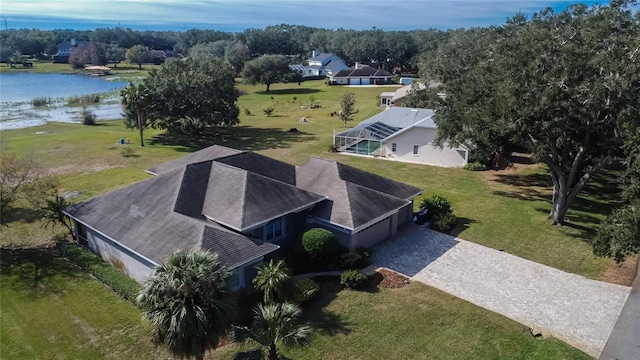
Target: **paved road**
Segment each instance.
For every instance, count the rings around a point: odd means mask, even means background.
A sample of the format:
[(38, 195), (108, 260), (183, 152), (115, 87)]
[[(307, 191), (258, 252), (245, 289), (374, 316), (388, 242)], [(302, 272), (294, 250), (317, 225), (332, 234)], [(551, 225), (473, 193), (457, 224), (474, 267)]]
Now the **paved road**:
[(375, 247), (372, 259), (374, 265), (389, 268), (429, 285), (515, 320), (531, 328), (540, 329), (544, 333), (560, 339), (597, 358), (604, 347), (630, 291), (628, 287), (591, 280), (495, 250), (411, 224), (394, 238)]
[(640, 264), (638, 264), (638, 272), (632, 286), (632, 289), (617, 321), (606, 345), (600, 357), (600, 360), (640, 360)]

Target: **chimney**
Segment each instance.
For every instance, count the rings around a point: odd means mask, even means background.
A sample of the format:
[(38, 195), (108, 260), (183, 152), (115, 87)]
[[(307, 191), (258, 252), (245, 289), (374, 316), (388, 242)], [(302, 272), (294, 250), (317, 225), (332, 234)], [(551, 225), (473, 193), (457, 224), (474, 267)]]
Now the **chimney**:
[(357, 62), (355, 62), (355, 69), (359, 69), (361, 67), (359, 63)]
[(318, 54), (317, 50), (314, 49), (312, 52), (312, 57), (314, 57), (318, 56)]
[(71, 41), (71, 45), (72, 47), (76, 46), (76, 40), (74, 39), (69, 40)]

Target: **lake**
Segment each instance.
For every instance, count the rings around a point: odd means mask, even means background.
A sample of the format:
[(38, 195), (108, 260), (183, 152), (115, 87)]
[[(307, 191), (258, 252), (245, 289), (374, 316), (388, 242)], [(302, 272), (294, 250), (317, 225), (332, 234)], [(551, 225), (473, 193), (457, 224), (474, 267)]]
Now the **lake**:
[(35, 98), (48, 97), (54, 98), (78, 95), (107, 92), (125, 87), (129, 83), (118, 81), (108, 81), (101, 78), (83, 75), (41, 74), (17, 73), (0, 73), (0, 102), (17, 102), (30, 101)]
[[(36, 98), (43, 98), (60, 99), (84, 94), (105, 93), (120, 89), (126, 86), (129, 82), (117, 81), (108, 81), (104, 79), (85, 75), (10, 73), (12, 74), (1, 73), (0, 78), (0, 130), (4, 130), (36, 126), (45, 124), (49, 121), (68, 122), (78, 122), (77, 118), (80, 108), (67, 108), (65, 100), (59, 100), (47, 108), (33, 108), (31, 101)], [(122, 111), (117, 93), (113, 93), (110, 98), (103, 98), (100, 105), (89, 107), (100, 120), (114, 119), (121, 118)]]

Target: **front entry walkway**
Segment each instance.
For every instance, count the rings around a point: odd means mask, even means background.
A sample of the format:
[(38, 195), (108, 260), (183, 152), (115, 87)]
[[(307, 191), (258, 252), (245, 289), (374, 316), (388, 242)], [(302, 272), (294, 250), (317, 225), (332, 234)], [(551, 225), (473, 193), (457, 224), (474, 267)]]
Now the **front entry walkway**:
[(411, 224), (391, 240), (382, 243), (374, 249), (371, 262), (376, 266), (385, 267), (409, 276), (412, 280), (421, 282), (500, 314), (566, 342), (597, 358), (604, 347), (630, 291), (628, 287), (587, 279), (582, 276), (565, 272), (499, 251)]

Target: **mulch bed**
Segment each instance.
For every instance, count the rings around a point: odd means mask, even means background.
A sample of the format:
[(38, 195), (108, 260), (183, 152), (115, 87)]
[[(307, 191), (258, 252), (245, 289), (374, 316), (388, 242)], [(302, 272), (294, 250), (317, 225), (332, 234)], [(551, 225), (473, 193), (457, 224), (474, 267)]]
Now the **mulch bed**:
[(369, 278), (371, 287), (375, 287), (376, 286), (382, 288), (401, 288), (409, 283), (409, 278), (405, 276), (390, 270), (386, 269), (378, 269), (375, 274), (371, 275)]

